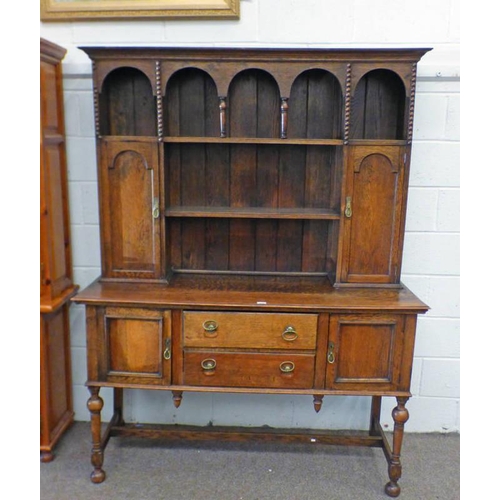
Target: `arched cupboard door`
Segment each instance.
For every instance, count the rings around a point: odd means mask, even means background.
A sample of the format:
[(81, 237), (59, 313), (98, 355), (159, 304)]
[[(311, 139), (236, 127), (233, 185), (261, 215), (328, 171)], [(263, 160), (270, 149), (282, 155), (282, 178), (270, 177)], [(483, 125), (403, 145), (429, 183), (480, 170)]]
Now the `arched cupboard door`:
[(390, 284), (399, 282), (402, 245), (404, 191), (406, 182), (405, 175), (404, 148), (393, 146), (360, 146), (349, 148), (347, 155), (347, 168), (342, 213), (342, 237), (339, 274), (341, 283), (362, 284)]
[(103, 140), (101, 144), (101, 162), (100, 181), (103, 203), (100, 208), (102, 225), (101, 238), (101, 245), (103, 256), (103, 276), (110, 278), (156, 278), (161, 276), (161, 250), (160, 237), (161, 231), (158, 148), (157, 144), (148, 142), (119, 142)]

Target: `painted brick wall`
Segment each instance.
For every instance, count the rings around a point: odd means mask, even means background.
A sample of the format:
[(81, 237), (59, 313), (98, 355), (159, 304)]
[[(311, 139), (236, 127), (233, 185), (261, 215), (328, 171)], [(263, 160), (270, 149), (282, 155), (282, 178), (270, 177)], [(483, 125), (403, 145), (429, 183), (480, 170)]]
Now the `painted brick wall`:
[[(83, 288), (100, 274), (99, 235), (93, 114), (89, 60), (77, 47), (81, 45), (282, 46), (293, 47), (399, 47), (422, 46), (434, 48), (422, 60), (418, 68), (413, 150), (403, 267), (403, 282), (433, 309), (419, 320), (412, 386), (413, 397), (408, 404), (411, 416), (406, 429), (415, 432), (450, 432), (459, 430), (459, 366), (460, 362), (459, 327), (459, 158), (459, 0), (353, 0), (349, 2), (333, 0), (242, 0), (240, 21), (215, 21), (211, 20), (42, 23), (40, 35), (65, 47), (69, 50), (63, 65), (68, 156), (70, 205), (75, 281)], [(125, 399), (127, 420), (204, 424), (236, 424), (307, 427), (367, 428), (369, 399), (359, 397), (327, 397), (320, 414), (313, 412), (312, 398), (283, 396), (186, 394), (180, 409), (174, 409), (169, 392), (127, 391)], [(88, 420), (86, 378), (84, 310), (82, 306), (72, 306), (71, 325), (74, 401), (77, 420)], [(395, 402), (389, 397), (383, 404), (383, 424), (393, 426), (390, 414)], [(105, 402), (111, 402), (111, 392), (102, 390)], [(110, 418), (110, 403), (105, 405), (104, 418)]]

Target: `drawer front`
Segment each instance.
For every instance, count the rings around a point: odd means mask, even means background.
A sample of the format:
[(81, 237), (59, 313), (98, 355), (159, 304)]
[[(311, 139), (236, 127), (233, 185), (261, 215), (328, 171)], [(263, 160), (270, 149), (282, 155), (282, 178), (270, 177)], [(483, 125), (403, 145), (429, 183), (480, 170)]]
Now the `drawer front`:
[(314, 314), (288, 314), (252, 313), (199, 312), (185, 312), (183, 316), (183, 324), (184, 346), (189, 347), (222, 348), (245, 348), (254, 349), (258, 348), (275, 349), (291, 349), (312, 350), (316, 349), (316, 341), (318, 316)]
[(185, 385), (200, 386), (262, 388), (307, 389), (313, 387), (315, 358), (314, 354), (293, 354), (253, 353), (239, 353), (204, 351), (184, 352), (184, 381)]

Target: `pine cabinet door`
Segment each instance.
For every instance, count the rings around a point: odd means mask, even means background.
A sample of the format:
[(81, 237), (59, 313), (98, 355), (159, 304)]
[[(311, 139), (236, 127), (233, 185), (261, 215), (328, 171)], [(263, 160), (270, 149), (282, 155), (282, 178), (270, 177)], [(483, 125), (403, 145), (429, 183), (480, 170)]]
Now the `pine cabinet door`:
[(347, 314), (345, 315), (331, 315), (330, 320), (327, 366), (326, 388), (333, 389), (363, 391), (382, 390), (396, 390), (400, 387), (401, 363), (405, 348), (404, 335), (404, 316), (388, 314)]
[(101, 182), (102, 190), (101, 221), (103, 228), (101, 235), (103, 256), (103, 273), (105, 277), (126, 278), (156, 278), (161, 276), (161, 245), (160, 241), (161, 225), (159, 191), (159, 152), (157, 143), (133, 141), (101, 141)]
[(339, 276), (342, 283), (359, 283), (382, 284), (395, 283), (399, 281), (402, 240), (401, 241), (405, 177), (404, 161), (404, 149), (396, 146), (360, 146), (350, 148), (348, 153), (343, 213), (342, 244), (339, 262), (340, 268)]

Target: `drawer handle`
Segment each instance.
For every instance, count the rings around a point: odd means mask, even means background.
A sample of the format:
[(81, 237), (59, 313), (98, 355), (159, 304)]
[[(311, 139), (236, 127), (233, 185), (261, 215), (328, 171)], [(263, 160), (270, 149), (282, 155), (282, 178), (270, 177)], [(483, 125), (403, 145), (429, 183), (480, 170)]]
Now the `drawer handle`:
[(283, 340), (290, 342), (295, 341), (298, 337), (298, 335), (296, 331), (293, 326), (287, 326), (283, 332), (282, 331), (282, 336)]
[(216, 366), (216, 362), (215, 359), (210, 358), (208, 359), (204, 359), (201, 363), (201, 367), (204, 372), (208, 375), (209, 374), (213, 374), (215, 370)]
[(208, 320), (203, 323), (203, 329), (204, 329), (206, 333), (211, 334), (215, 332), (218, 328), (218, 325), (216, 321), (212, 320)]
[(285, 361), (280, 364), (280, 370), (281, 372), (286, 374), (291, 373), (293, 372), (295, 368), (295, 364), (293, 362), (289, 361)]

